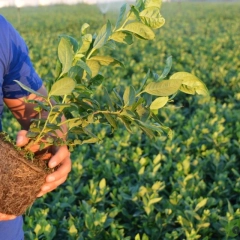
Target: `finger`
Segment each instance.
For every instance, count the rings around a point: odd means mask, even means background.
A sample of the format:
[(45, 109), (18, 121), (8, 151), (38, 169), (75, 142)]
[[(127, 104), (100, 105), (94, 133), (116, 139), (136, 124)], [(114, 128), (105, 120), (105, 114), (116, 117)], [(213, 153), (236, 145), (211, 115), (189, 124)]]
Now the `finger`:
[(57, 181), (65, 176), (69, 175), (68, 174), (71, 170), (71, 160), (68, 156), (66, 159), (62, 161), (60, 166), (58, 167), (56, 171), (52, 173), (47, 176), (46, 181), (48, 183), (52, 182)]
[(20, 147), (25, 145), (29, 142), (29, 138), (27, 138), (27, 132), (26, 130), (22, 130), (18, 132), (17, 136), (16, 145)]
[(49, 163), (49, 167), (52, 168), (53, 168), (60, 164), (64, 159), (68, 157), (69, 159), (70, 155), (70, 152), (69, 152), (67, 147), (65, 146), (61, 146), (59, 149), (53, 156), (50, 160)]
[(0, 221), (4, 221), (11, 220), (15, 219), (17, 217), (14, 215), (9, 215), (0, 213)]
[(40, 197), (47, 193), (52, 191), (56, 189), (57, 187), (65, 182), (67, 178), (67, 176), (66, 176), (62, 178), (57, 181), (56, 181), (52, 183), (44, 184), (41, 189), (41, 190), (37, 196), (38, 197)]

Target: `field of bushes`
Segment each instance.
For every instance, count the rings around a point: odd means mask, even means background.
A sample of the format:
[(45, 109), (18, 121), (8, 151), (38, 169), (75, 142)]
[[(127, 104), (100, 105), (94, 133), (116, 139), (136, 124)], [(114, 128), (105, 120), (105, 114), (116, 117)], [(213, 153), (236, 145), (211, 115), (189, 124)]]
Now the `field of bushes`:
[[(163, 69), (168, 55), (173, 57), (173, 66), (170, 74), (179, 71), (191, 72), (205, 82), (210, 92), (210, 98), (178, 94), (174, 100), (174, 104), (169, 104), (159, 112), (160, 119), (175, 132), (172, 141), (163, 135), (154, 142), (137, 130), (132, 136), (123, 127), (113, 133), (108, 127), (97, 129), (98, 136), (103, 140), (99, 143), (79, 146), (72, 154), (73, 168), (66, 183), (53, 192), (37, 200), (24, 217), (24, 227), (26, 240), (60, 240), (132, 240), (199, 239), (203, 240), (240, 239), (240, 173), (240, 27), (238, 17), (240, 10), (240, 3), (189, 3), (163, 3), (161, 11), (167, 22), (161, 29), (156, 31), (156, 39), (149, 41), (139, 40), (132, 46), (121, 45), (112, 53), (125, 64), (125, 69), (104, 70), (108, 79), (102, 84), (110, 89), (119, 85), (126, 85), (130, 83), (137, 87), (150, 67), (160, 74)], [(4, 15), (19, 31), (27, 43), (32, 61), (38, 73), (47, 84), (52, 81), (55, 67), (58, 38), (59, 34), (68, 34), (79, 40), (81, 25), (86, 22), (90, 24), (90, 31), (94, 34), (104, 23), (104, 18), (96, 6), (79, 5), (75, 6), (53, 6), (33, 8), (24, 8), (19, 11), (14, 8), (0, 8), (0, 14)], [(8, 132), (14, 137), (19, 128), (18, 124), (6, 109), (3, 119), (4, 130)], [(114, 23), (117, 14), (113, 12), (106, 15)]]

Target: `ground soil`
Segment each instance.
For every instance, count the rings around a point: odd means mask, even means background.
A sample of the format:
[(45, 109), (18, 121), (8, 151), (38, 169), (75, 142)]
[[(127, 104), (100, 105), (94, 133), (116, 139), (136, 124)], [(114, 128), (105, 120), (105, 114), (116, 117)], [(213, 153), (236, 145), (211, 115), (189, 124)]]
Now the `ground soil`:
[(46, 161), (41, 160), (37, 160), (33, 161), (26, 158), (24, 152), (20, 152), (14, 145), (6, 141), (4, 135), (0, 134), (0, 213), (15, 215), (20, 215), (24, 213), (33, 203), (36, 199), (37, 195), (40, 191), (41, 186), (44, 184), (46, 176), (48, 172), (46, 165)]

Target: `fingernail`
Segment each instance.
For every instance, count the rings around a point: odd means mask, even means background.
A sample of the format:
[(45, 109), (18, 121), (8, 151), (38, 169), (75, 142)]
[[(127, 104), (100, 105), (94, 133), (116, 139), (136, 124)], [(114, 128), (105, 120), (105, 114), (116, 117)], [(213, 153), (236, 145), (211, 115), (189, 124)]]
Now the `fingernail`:
[(23, 140), (23, 136), (18, 136), (17, 139), (17, 144), (21, 144)]
[(50, 187), (48, 186), (44, 186), (42, 189), (42, 191), (46, 191), (50, 189)]
[(57, 162), (55, 161), (53, 161), (49, 163), (50, 168), (54, 168), (57, 164)]
[(53, 176), (48, 176), (47, 181), (50, 182), (54, 181), (55, 179), (55, 177)]

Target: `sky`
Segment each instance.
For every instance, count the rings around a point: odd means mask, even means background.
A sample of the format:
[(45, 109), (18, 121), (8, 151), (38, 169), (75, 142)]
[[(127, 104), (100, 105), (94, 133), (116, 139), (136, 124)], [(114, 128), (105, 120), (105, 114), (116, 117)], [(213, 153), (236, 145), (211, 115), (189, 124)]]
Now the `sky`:
[(102, 3), (103, 2), (111, 3), (119, 0), (0, 0), (0, 7), (13, 6), (19, 7), (28, 6), (47, 5), (59, 3), (66, 4), (76, 4), (82, 2), (84, 2), (90, 4)]

